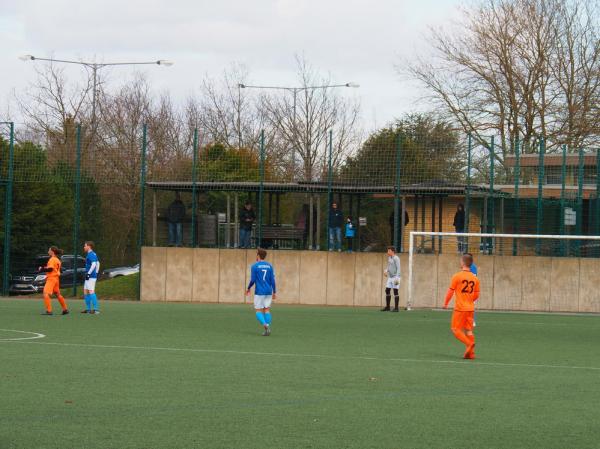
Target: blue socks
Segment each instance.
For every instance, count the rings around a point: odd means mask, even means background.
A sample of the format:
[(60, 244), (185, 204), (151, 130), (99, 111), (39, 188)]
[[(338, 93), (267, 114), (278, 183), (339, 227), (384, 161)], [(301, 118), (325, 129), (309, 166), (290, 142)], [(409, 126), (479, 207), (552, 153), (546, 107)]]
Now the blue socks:
[(265, 315), (266, 314), (262, 314), (264, 313), (260, 311), (256, 311), (256, 317), (260, 324), (264, 326), (266, 324)]
[(91, 294), (84, 295), (84, 298), (86, 306), (86, 310), (88, 311), (95, 310), (99, 310), (98, 307), (98, 302), (97, 297), (95, 293), (91, 293)]
[(264, 315), (266, 324), (269, 325), (271, 324), (271, 314), (270, 312), (266, 312)]
[(99, 310), (98, 307), (98, 302), (97, 297), (95, 293), (93, 293), (89, 295), (91, 303), (92, 303), (93, 310)]

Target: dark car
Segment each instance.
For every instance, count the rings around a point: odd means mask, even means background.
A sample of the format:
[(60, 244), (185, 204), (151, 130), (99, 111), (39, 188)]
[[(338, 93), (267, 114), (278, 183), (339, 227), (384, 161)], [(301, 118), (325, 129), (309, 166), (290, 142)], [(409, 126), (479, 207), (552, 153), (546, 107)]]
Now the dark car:
[[(10, 287), (9, 292), (12, 294), (18, 294), (37, 293), (43, 291), (46, 279), (46, 273), (42, 273), (38, 272), (38, 268), (47, 264), (50, 256), (44, 255), (40, 255), (35, 258), (30, 269), (27, 269), (15, 274), (11, 275)], [(60, 283), (61, 287), (72, 286), (75, 279), (77, 284), (82, 284), (85, 280), (85, 260), (82, 256), (77, 256), (78, 263), (76, 276), (75, 274), (74, 265), (75, 260), (73, 255), (64, 255), (60, 258), (62, 263), (61, 270)]]

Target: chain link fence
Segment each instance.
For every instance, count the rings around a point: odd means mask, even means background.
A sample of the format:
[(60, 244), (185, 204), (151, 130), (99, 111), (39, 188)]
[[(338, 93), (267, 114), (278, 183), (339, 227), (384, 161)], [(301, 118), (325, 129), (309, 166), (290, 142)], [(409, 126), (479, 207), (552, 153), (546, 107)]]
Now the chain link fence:
[[(558, 145), (548, 146), (542, 139), (528, 143), (470, 136), (441, 125), (427, 127), (402, 124), (376, 132), (355, 148), (341, 148), (334, 133), (325, 129), (317, 143), (305, 142), (300, 150), (262, 131), (257, 146), (245, 149), (205, 140), (202, 131), (189, 126), (173, 132), (155, 124), (114, 122), (113, 127), (87, 129), (69, 122), (60, 130), (35, 134), (5, 122), (0, 129), (0, 176), (2, 216), (2, 290), (5, 295), (17, 285), (34, 285), (37, 265), (52, 244), (65, 249), (64, 266), (72, 272), (71, 285), (77, 284), (82, 267), (82, 245), (84, 240), (95, 240), (104, 268), (139, 263), (142, 245), (229, 248), (259, 246), (278, 249), (368, 251), (383, 251), (390, 244), (404, 251), (409, 231), (433, 231), (575, 235), (600, 235), (599, 151)], [(491, 254), (599, 257), (600, 250), (587, 244), (529, 240), (467, 241), (469, 251)], [(415, 241), (419, 252), (457, 252), (457, 243), (422, 236)]]

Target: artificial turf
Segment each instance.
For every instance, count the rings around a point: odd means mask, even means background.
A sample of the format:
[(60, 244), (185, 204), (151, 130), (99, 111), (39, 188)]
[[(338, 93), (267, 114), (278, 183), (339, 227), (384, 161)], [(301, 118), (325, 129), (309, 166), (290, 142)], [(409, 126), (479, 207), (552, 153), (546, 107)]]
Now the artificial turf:
[[(600, 317), (521, 314), (479, 313), (477, 321), (477, 361), (462, 361), (462, 347), (449, 332), (449, 313), (432, 311), (382, 313), (373, 308), (273, 307), (273, 334), (262, 338), (250, 306), (114, 302), (103, 302), (101, 315), (40, 316), (42, 302), (22, 299), (0, 299), (0, 353), (0, 449), (84, 448), (88, 449), (299, 448), (597, 448), (600, 443)], [(6, 341), (30, 335), (7, 331), (16, 330), (46, 334), (41, 340)], [(69, 301), (73, 313), (82, 307), (81, 301)]]

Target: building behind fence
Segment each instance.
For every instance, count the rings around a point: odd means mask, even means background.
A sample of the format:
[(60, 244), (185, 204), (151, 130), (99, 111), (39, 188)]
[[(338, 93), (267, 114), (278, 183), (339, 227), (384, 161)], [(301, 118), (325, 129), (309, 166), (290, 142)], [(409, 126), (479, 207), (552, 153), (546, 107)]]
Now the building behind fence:
[[(246, 202), (251, 204), (255, 219), (250, 225), (250, 246), (284, 249), (337, 250), (337, 241), (328, 238), (336, 219), (329, 214), (334, 202), (342, 213), (342, 250), (383, 251), (390, 243), (404, 251), (409, 231), (456, 231), (494, 233), (600, 235), (599, 160), (598, 150), (547, 144), (542, 138), (532, 142), (501, 142), (493, 138), (477, 138), (454, 131), (415, 132), (391, 128), (370, 137), (357, 149), (339, 148), (332, 132), (325, 131), (324, 145), (300, 152), (263, 133), (254, 148), (235, 148), (220, 143), (203, 141), (201, 130), (191, 128), (182, 135), (170, 135), (152, 126), (136, 124), (117, 129), (90, 130), (69, 122), (62, 130), (35, 135), (4, 122), (0, 131), (2, 206), (2, 290), (5, 295), (13, 282), (36, 267), (36, 257), (44, 255), (51, 244), (61, 246), (67, 255), (81, 254), (83, 240), (95, 240), (104, 268), (140, 262), (140, 246), (239, 247), (240, 223)], [(585, 244), (530, 240), (498, 244), (491, 239), (469, 240), (469, 251), (489, 254), (599, 257), (600, 249)], [(417, 250), (424, 253), (457, 252), (455, 241), (417, 238)], [(170, 209), (177, 195), (181, 199), (183, 215), (178, 219), (182, 235), (179, 241)], [(346, 225), (352, 223), (354, 238), (346, 239)], [(456, 212), (463, 205), (464, 219)]]

